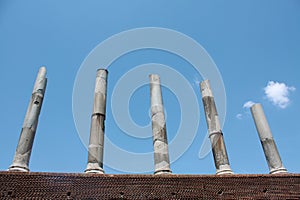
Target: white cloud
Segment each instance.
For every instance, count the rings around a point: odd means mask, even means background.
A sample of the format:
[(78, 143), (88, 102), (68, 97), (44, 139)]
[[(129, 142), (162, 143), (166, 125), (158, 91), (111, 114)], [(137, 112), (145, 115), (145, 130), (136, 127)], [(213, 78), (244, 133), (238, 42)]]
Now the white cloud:
[[(244, 112), (242, 113), (238, 113), (236, 116), (237, 119), (242, 120), (244, 117), (245, 116), (249, 115), (249, 111), (244, 110)], [(256, 103), (252, 101), (248, 101), (244, 103), (243, 107), (244, 109), (248, 109), (252, 107), (252, 106)]]
[(248, 102), (244, 103), (243, 108), (247, 108), (247, 109), (252, 107), (255, 103), (256, 102), (250, 101), (246, 101)]
[(296, 90), (296, 88), (292, 86), (293, 87), (288, 86), (284, 83), (275, 82), (273, 81), (269, 81), (267, 86), (264, 89), (265, 94), (267, 98), (273, 105), (278, 106), (278, 107), (283, 109), (287, 107), (289, 105), (290, 101), (289, 97), (290, 93), (291, 92)]
[(243, 115), (240, 113), (236, 115), (236, 118), (240, 120), (243, 118)]

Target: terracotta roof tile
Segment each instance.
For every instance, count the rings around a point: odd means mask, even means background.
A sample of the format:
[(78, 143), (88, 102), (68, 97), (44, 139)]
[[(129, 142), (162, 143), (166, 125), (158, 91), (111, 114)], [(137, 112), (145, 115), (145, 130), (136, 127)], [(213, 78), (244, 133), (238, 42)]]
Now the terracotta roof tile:
[(225, 175), (221, 176), (211, 175), (163, 175), (159, 176), (149, 175), (109, 175), (87, 174), (53, 173), (44, 173), (32, 172), (28, 173), (16, 172), (0, 172), (0, 195), (1, 199), (95, 199), (300, 199), (300, 174), (266, 175)]

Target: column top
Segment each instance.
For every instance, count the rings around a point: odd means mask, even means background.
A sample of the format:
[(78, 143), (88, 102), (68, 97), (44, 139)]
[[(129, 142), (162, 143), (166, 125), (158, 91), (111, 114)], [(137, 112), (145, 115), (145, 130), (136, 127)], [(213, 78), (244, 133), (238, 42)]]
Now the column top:
[(104, 68), (99, 68), (98, 67), (97, 72), (100, 71), (106, 71), (108, 74), (108, 70)]
[(160, 81), (160, 76), (157, 74), (150, 74), (149, 76), (150, 82), (155, 82), (159, 83)]
[(213, 97), (212, 91), (210, 86), (210, 82), (209, 80), (205, 80), (200, 83), (200, 87), (202, 95), (202, 97), (207, 97), (205, 96)]

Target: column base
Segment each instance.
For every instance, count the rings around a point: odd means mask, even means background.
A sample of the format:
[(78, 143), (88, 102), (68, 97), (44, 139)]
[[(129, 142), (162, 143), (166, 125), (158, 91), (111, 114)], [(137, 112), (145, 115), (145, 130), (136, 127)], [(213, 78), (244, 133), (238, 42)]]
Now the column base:
[(172, 171), (169, 169), (165, 169), (167, 170), (158, 170), (154, 172), (154, 175), (168, 175), (172, 174)]
[(217, 169), (216, 174), (217, 175), (222, 175), (229, 174), (227, 175), (233, 174), (233, 173), (229, 165), (225, 164), (227, 165), (223, 165), (219, 166), (219, 169)]
[(286, 168), (282, 167), (281, 168), (273, 169), (270, 170), (270, 174), (277, 174), (284, 173), (288, 173)]
[(86, 170), (83, 172), (87, 173), (102, 174), (104, 174), (104, 169), (103, 171), (102, 167), (100, 167), (98, 163), (88, 163)]
[(8, 170), (8, 171), (12, 171), (25, 172), (29, 172), (29, 169), (26, 167), (14, 166), (10, 166)]

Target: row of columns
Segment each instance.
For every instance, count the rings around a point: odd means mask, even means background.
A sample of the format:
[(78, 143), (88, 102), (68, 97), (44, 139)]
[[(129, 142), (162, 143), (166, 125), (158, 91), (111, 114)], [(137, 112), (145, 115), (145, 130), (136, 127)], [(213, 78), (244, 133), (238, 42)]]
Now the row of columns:
[[(85, 173), (96, 173), (103, 174), (103, 154), (106, 106), (107, 82), (108, 73), (106, 69), (98, 69), (97, 73), (94, 94), (94, 104), (91, 118), (90, 139), (88, 150), (88, 164)], [(9, 167), (9, 171), (18, 171), (29, 172), (29, 162), (33, 143), (36, 131), (38, 120), (42, 105), (47, 82), (45, 67), (41, 67), (38, 73), (22, 129), (19, 141), (12, 165)], [(168, 150), (168, 144), (165, 118), (161, 88), (159, 75), (154, 74), (149, 75), (150, 83), (151, 113), (154, 152), (154, 174), (171, 174), (170, 162)], [(205, 79), (200, 85), (205, 114), (216, 170), (216, 175), (227, 174), (233, 174), (231, 169), (221, 128), (214, 98), (209, 81)], [(271, 174), (288, 172), (283, 165), (270, 129), (262, 108), (261, 104), (256, 104), (251, 107), (251, 111), (261, 142), (269, 168)]]
[[(208, 128), (212, 149), (216, 171), (216, 175), (227, 174), (231, 174), (233, 173), (230, 166), (226, 149), (221, 128), (215, 103), (213, 94), (211, 89), (209, 80), (204, 80), (200, 85), (203, 103), (206, 116), (206, 120)], [(256, 127), (262, 146), (268, 165), (270, 174), (283, 173), (287, 173), (287, 171), (283, 165), (276, 145), (274, 140), (269, 126), (261, 104), (255, 104), (251, 107), (251, 111)]]

